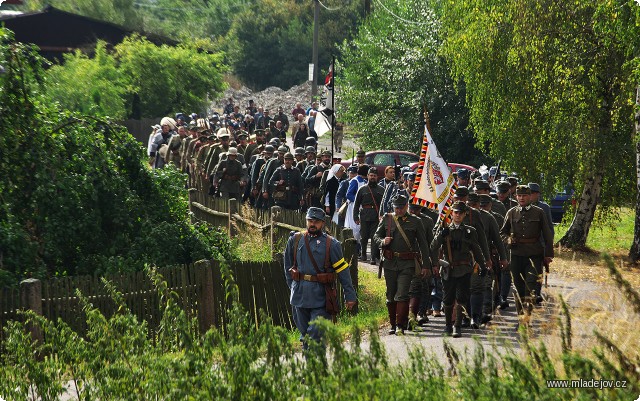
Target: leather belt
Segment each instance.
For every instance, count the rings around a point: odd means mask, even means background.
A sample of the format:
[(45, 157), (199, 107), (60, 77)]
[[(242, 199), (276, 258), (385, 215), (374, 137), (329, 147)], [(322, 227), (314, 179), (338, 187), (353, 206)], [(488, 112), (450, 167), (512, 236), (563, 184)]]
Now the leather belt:
[(516, 243), (521, 244), (529, 244), (539, 242), (539, 237), (535, 238), (516, 238)]
[(300, 281), (319, 282), (323, 283), (332, 282), (336, 277), (335, 273), (321, 273), (320, 276), (316, 275), (307, 274), (303, 274), (298, 271), (291, 271), (291, 276), (294, 281)]
[(393, 256), (400, 259), (407, 259), (405, 260), (414, 259), (416, 256), (417, 258), (418, 253), (416, 252), (393, 252)]

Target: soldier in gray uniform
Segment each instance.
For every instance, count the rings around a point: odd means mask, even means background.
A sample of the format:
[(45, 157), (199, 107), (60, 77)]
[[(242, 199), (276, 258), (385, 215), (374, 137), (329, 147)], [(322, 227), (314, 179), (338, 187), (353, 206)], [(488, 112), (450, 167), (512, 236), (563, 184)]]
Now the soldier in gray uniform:
[(302, 205), (303, 182), (300, 171), (293, 166), (294, 156), (290, 153), (284, 154), (284, 164), (276, 169), (269, 182), (270, 190), (276, 206), (279, 206), (286, 209), (295, 210), (299, 209)]
[[(499, 305), (501, 309), (505, 309), (509, 306), (507, 299), (509, 295), (511, 283), (511, 278), (508, 266), (510, 258), (504, 242), (501, 237), (501, 239), (507, 260), (506, 266), (502, 266), (498, 261), (499, 269), (493, 268), (493, 277), (494, 281), (492, 290), (493, 292), (493, 310)], [(498, 232), (504, 223), (504, 217), (499, 213), (492, 211), (492, 200), (496, 200), (487, 194), (479, 195), (479, 203), (480, 209), (492, 214), (498, 224)], [(496, 253), (494, 249), (489, 249), (492, 253), (492, 260), (494, 260), (494, 268), (495, 266)], [(487, 296), (485, 292), (485, 303), (487, 300)]]
[(367, 259), (366, 251), (369, 240), (371, 240), (371, 264), (377, 264), (380, 258), (380, 251), (373, 238), (379, 223), (379, 210), (385, 190), (377, 184), (377, 169), (373, 167), (369, 169), (367, 178), (368, 182), (357, 190), (353, 211), (353, 218), (355, 223), (360, 225), (361, 245), (361, 260), (366, 261)]
[(427, 278), (431, 263), (426, 233), (423, 223), (419, 218), (408, 213), (408, 197), (399, 194), (392, 202), (394, 213), (388, 213), (381, 219), (374, 236), (374, 241), (383, 251), (382, 265), (385, 277), (387, 306), (391, 327), (388, 333), (402, 335), (407, 328), (409, 311), (409, 289), (412, 278), (417, 274)]
[[(421, 326), (429, 322), (426, 311), (431, 307), (432, 275), (427, 273), (427, 276), (415, 275), (412, 279), (409, 292), (410, 298), (409, 302), (410, 318), (410, 327), (414, 322)], [(423, 208), (420, 205), (411, 203), (409, 206), (410, 213), (420, 218), (424, 227), (428, 246), (430, 246), (433, 240), (433, 232), (435, 224), (434, 220), (423, 212)]]
[(321, 179), (325, 171), (329, 170), (331, 166), (331, 151), (326, 150), (321, 153), (321, 163), (311, 167), (311, 169), (306, 173), (305, 180), (305, 201), (308, 206), (322, 207), (320, 187)]
[[(530, 204), (531, 198), (531, 192), (529, 186), (521, 185), (516, 188), (516, 195), (518, 206), (511, 208), (507, 213), (504, 224), (500, 231), (501, 235), (511, 252), (511, 262), (510, 267), (514, 286), (517, 292), (516, 301), (516, 308), (519, 315), (530, 312), (534, 301), (536, 285), (542, 278), (542, 263), (551, 263), (554, 254), (553, 245), (553, 235), (543, 210)], [(544, 241), (544, 247), (541, 241), (541, 236)]]
[(349, 265), (344, 259), (340, 242), (323, 232), (326, 215), (320, 208), (310, 207), (306, 213), (307, 227), (306, 232), (294, 233), (289, 237), (284, 253), (284, 271), (287, 284), (290, 290), (290, 301), (296, 326), (299, 331), (304, 350), (308, 348), (307, 337), (315, 341), (321, 341), (322, 334), (315, 325), (310, 323), (315, 319), (320, 318), (331, 319), (332, 315), (327, 309), (327, 285), (335, 289), (336, 278), (340, 282), (344, 291), (347, 310), (351, 310), (356, 305), (357, 299), (355, 290), (352, 284)]
[(258, 209), (262, 209), (265, 202), (264, 198), (261, 195), (263, 190), (261, 181), (259, 179), (262, 171), (268, 160), (270, 160), (275, 150), (272, 145), (266, 145), (264, 149), (264, 154), (257, 158), (253, 163), (251, 167), (250, 179), (251, 191), (252, 197), (254, 202), (254, 206)]
[(237, 149), (232, 147), (228, 150), (226, 159), (220, 161), (216, 167), (214, 186), (217, 187), (223, 198), (228, 199), (234, 198), (240, 201), (242, 190), (247, 181), (245, 166), (237, 159), (238, 153)]
[[(490, 184), (486, 181), (477, 178), (474, 182), (474, 186), (475, 192), (479, 195), (490, 195)], [(489, 196), (489, 199), (491, 199), (491, 212), (499, 213), (503, 218), (507, 210), (502, 202)]]
[(471, 208), (479, 211), (490, 251), (493, 269), (490, 269), (489, 274), (481, 277), (476, 271), (472, 274), (471, 279), (470, 308), (471, 306), (471, 327), (475, 329), (479, 328), (480, 324), (488, 323), (492, 318), (493, 307), (492, 284), (494, 280), (494, 271), (500, 274), (502, 269), (508, 267), (507, 255), (499, 232), (500, 228), (496, 220), (490, 212), (480, 209), (480, 198), (478, 194), (471, 192), (468, 196), (467, 205)]
[[(547, 221), (552, 232), (552, 239), (555, 235), (555, 232), (552, 217), (550, 206), (545, 202), (540, 199), (540, 188), (539, 184), (535, 183), (529, 183), (528, 185), (531, 190), (531, 204), (539, 207), (544, 211)], [(536, 305), (542, 302), (543, 298), (541, 294), (542, 281), (538, 281), (536, 288)], [(544, 264), (545, 270), (546, 268), (548, 273), (548, 264)], [(543, 239), (541, 237), (542, 245), (545, 246)]]
[[(438, 264), (433, 265), (434, 274), (441, 275), (444, 293), (443, 298), (445, 317), (445, 335), (452, 335), (457, 338), (461, 336), (463, 305), (467, 305), (469, 297), (471, 273), (473, 272), (473, 261), (471, 254), (480, 266), (480, 275), (486, 274), (486, 268), (482, 251), (478, 242), (478, 236), (475, 229), (463, 222), (468, 208), (464, 202), (456, 201), (452, 207), (452, 223), (438, 232), (431, 245), (431, 259), (437, 262), (441, 249), (448, 264), (440, 273)], [(456, 321), (452, 320), (454, 305), (456, 301)]]
[(263, 207), (267, 209), (273, 205), (273, 200), (269, 185), (271, 177), (277, 168), (284, 164), (284, 156), (287, 152), (287, 148), (281, 145), (277, 150), (276, 157), (272, 157), (266, 164), (258, 179), (262, 184), (262, 189)]
[(517, 206), (518, 204), (517, 202), (510, 198), (510, 189), (511, 187), (508, 181), (501, 181), (496, 184), (496, 190), (498, 199), (504, 206), (507, 211), (513, 207)]

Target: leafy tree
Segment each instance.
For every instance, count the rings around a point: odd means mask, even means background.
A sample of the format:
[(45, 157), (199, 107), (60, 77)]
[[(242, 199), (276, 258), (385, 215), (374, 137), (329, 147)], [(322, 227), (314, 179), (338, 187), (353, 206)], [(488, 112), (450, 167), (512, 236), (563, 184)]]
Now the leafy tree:
[[(633, 152), (630, 145), (632, 124), (631, 95), (635, 86), (630, 70), (626, 44), (614, 39), (614, 30), (597, 28), (617, 14), (599, 13), (607, 1), (586, 2), (528, 1), (498, 0), (490, 3), (474, 0), (442, 2), (442, 19), (445, 30), (445, 55), (452, 64), (455, 79), (464, 79), (471, 111), (471, 122), (479, 141), (491, 141), (491, 156), (502, 158), (510, 170), (518, 171), (525, 180), (539, 180), (544, 173), (543, 183), (548, 192), (572, 180), (580, 195), (575, 216), (570, 228), (560, 242), (567, 246), (584, 246), (598, 204), (607, 206), (628, 200)], [(623, 2), (620, 13), (628, 13), (632, 2)]]
[(476, 148), (472, 133), (467, 129), (468, 113), (464, 103), (464, 87), (457, 94), (448, 71), (448, 66), (437, 53), (441, 42), (438, 23), (433, 12), (424, 2), (418, 1), (395, 2), (386, 0), (383, 7), (377, 7), (360, 28), (354, 41), (343, 43), (341, 64), (345, 67), (338, 70), (336, 81), (339, 111), (338, 118), (346, 119), (363, 133), (361, 145), (366, 148), (389, 148), (418, 152), (423, 138), (423, 112), (426, 108), (430, 114), (432, 134), (446, 160), (478, 165), (487, 160)]
[(47, 97), (53, 101), (57, 101), (63, 109), (78, 111), (82, 113), (124, 119), (126, 115), (125, 103), (126, 85), (124, 78), (118, 69), (114, 57), (108, 53), (104, 42), (98, 42), (95, 49), (94, 57), (90, 59), (87, 55), (79, 51), (73, 54), (65, 55), (64, 64), (51, 67), (47, 72)]
[(41, 10), (49, 5), (65, 11), (86, 16), (100, 20), (111, 22), (132, 29), (141, 29), (142, 19), (135, 6), (136, 1), (132, 0), (33, 0), (29, 0), (22, 8), (31, 11)]
[[(244, 82), (258, 90), (271, 86), (287, 88), (305, 81), (308, 75), (308, 68), (312, 55), (313, 23), (313, 2), (290, 0), (258, 0), (254, 7), (245, 9), (236, 15), (225, 41), (225, 46), (229, 54), (229, 60), (235, 72)], [(350, 35), (351, 29), (362, 15), (357, 2), (349, 2), (337, 7), (337, 11), (323, 9), (320, 17), (319, 34), (319, 66), (326, 66), (330, 64), (332, 54), (338, 53), (337, 44)], [(340, 5), (340, 2), (322, 2), (329, 4), (333, 3)]]
[(143, 164), (143, 150), (133, 137), (123, 128), (104, 120), (59, 110), (42, 96), (45, 90), (41, 59), (33, 48), (13, 41), (12, 33), (0, 29), (0, 62), (6, 70), (0, 77), (0, 131), (7, 134), (0, 135), (0, 286), (10, 284), (25, 277), (99, 273), (108, 271), (139, 270), (146, 264), (168, 265), (186, 263), (213, 256), (230, 257), (230, 244), (227, 235), (189, 225), (187, 217), (187, 201), (183, 186), (184, 177), (175, 170), (149, 171)]

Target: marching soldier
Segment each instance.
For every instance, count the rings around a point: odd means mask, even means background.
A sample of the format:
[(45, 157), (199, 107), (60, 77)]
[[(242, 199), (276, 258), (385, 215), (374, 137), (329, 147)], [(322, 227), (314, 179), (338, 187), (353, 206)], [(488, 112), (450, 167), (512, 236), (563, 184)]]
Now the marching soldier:
[[(537, 282), (542, 279), (542, 263), (551, 263), (554, 254), (553, 245), (553, 235), (543, 211), (539, 207), (531, 205), (531, 192), (529, 186), (521, 185), (516, 188), (516, 195), (518, 206), (511, 208), (507, 213), (504, 224), (500, 231), (501, 235), (511, 252), (511, 263), (510, 267), (514, 286), (517, 292), (516, 301), (516, 308), (519, 315), (530, 313), (533, 304)], [(545, 242), (542, 246), (541, 237)]]
[(325, 171), (329, 170), (331, 166), (331, 151), (326, 150), (321, 153), (321, 163), (311, 167), (305, 178), (305, 201), (308, 206), (322, 207), (320, 188), (321, 179)]
[[(531, 204), (535, 206), (539, 207), (544, 211), (547, 221), (552, 233), (552, 237), (554, 237), (555, 233), (551, 211), (550, 206), (545, 202), (540, 199), (540, 188), (539, 184), (535, 183), (529, 183), (528, 185), (531, 190)], [(541, 303), (543, 299), (541, 294), (542, 282), (538, 281), (536, 288), (536, 304)], [(543, 263), (546, 273), (548, 273), (549, 265)], [(541, 240), (543, 246), (545, 245), (542, 238)], [(552, 242), (556, 240), (553, 239)]]
[(303, 203), (302, 199), (303, 187), (303, 183), (300, 171), (293, 166), (294, 156), (290, 153), (284, 154), (284, 164), (276, 169), (269, 182), (271, 193), (276, 205), (286, 209), (295, 210), (299, 209)]
[(277, 168), (284, 164), (284, 156), (287, 152), (287, 148), (281, 145), (277, 150), (277, 156), (272, 158), (268, 160), (265, 166), (258, 179), (261, 183), (263, 203), (263, 208), (268, 209), (273, 205), (273, 200), (269, 185), (271, 177)]
[(391, 327), (388, 333), (402, 335), (407, 328), (409, 311), (409, 291), (412, 278), (417, 274), (427, 278), (431, 263), (426, 233), (424, 226), (419, 218), (408, 213), (408, 198), (400, 194), (392, 202), (394, 209), (394, 213), (388, 213), (381, 219), (374, 236), (374, 241), (383, 251), (382, 265), (385, 277), (387, 306)]
[(478, 211), (482, 221), (492, 261), (491, 266), (495, 268), (489, 270), (490, 274), (480, 277), (478, 272), (474, 272), (471, 277), (471, 291), (470, 295), (471, 319), (471, 327), (475, 329), (479, 328), (479, 325), (487, 323), (492, 319), (493, 303), (492, 285), (494, 278), (494, 274), (501, 274), (502, 270), (508, 266), (507, 255), (499, 232), (500, 228), (496, 220), (490, 212), (480, 209), (480, 196), (475, 193), (468, 194), (467, 206)]
[[(509, 255), (504, 242), (501, 238), (507, 261), (507, 265), (505, 266), (500, 265), (501, 269), (493, 269), (494, 282), (493, 289), (493, 295), (494, 311), (496, 306), (500, 306), (500, 309), (505, 309), (509, 307), (508, 298), (511, 287), (511, 275), (508, 267)], [(479, 203), (480, 209), (492, 214), (492, 215), (496, 220), (499, 232), (504, 223), (504, 216), (492, 210), (493, 203), (491, 202), (494, 200), (489, 194), (481, 194), (479, 197)], [(491, 249), (493, 260), (495, 252)], [(487, 296), (485, 292), (485, 306), (487, 301)]]
[(264, 134), (264, 130), (255, 130), (255, 141), (248, 144), (244, 154), (245, 158), (247, 162), (251, 163), (253, 156), (260, 153), (264, 148), (265, 142)]
[(228, 150), (226, 159), (221, 160), (216, 167), (215, 179), (214, 186), (216, 186), (220, 192), (222, 197), (226, 199), (230, 199), (233, 198), (239, 200), (243, 189), (247, 182), (246, 171), (246, 167), (237, 159), (238, 153), (237, 149), (232, 147)]
[(228, 152), (230, 145), (230, 136), (229, 131), (225, 128), (220, 128), (217, 133), (217, 137), (219, 144), (212, 149), (209, 153), (207, 159), (205, 162), (205, 172), (207, 177), (211, 180), (213, 179), (212, 174), (214, 169), (218, 164), (220, 160), (220, 154), (224, 152)]
[[(486, 181), (479, 179), (475, 179), (474, 184), (475, 192), (479, 195), (490, 195), (490, 184)], [(506, 215), (507, 210), (502, 202), (489, 196), (489, 199), (491, 199), (491, 211), (498, 213), (503, 217)]]
[[(456, 338), (461, 336), (463, 306), (468, 304), (470, 288), (471, 273), (473, 272), (473, 257), (480, 266), (480, 276), (486, 275), (486, 268), (482, 251), (478, 242), (478, 235), (474, 228), (464, 223), (465, 218), (468, 208), (464, 202), (456, 201), (452, 207), (452, 223), (438, 232), (431, 246), (431, 261), (437, 261), (442, 247), (445, 259), (448, 264), (441, 273), (437, 264), (433, 263), (433, 274), (442, 278), (443, 290), (443, 300), (445, 316), (445, 335), (452, 335)], [(456, 309), (456, 319), (453, 323), (453, 316), (454, 302), (457, 302)]]
[(377, 185), (377, 171), (375, 167), (371, 167), (368, 172), (367, 181), (367, 185), (362, 186), (357, 190), (353, 212), (353, 216), (354, 222), (360, 226), (361, 260), (367, 261), (366, 248), (370, 238), (371, 240), (371, 264), (377, 264), (380, 258), (380, 251), (373, 238), (379, 222), (379, 210), (384, 192), (383, 188)]
[(508, 181), (500, 181), (496, 186), (496, 190), (498, 199), (504, 206), (507, 211), (513, 207), (517, 206), (519, 204), (511, 198), (510, 193), (510, 189), (511, 187)]
[[(308, 349), (307, 337), (315, 341), (321, 341), (322, 334), (312, 322), (317, 318), (332, 319), (337, 311), (337, 298), (335, 294), (335, 284), (338, 279), (343, 287), (346, 303), (346, 309), (351, 310), (356, 305), (357, 299), (355, 290), (352, 284), (349, 266), (343, 256), (340, 242), (330, 236), (323, 231), (326, 215), (320, 208), (310, 207), (306, 213), (307, 228), (306, 232), (298, 233), (292, 232), (288, 240), (284, 254), (284, 271), (287, 284), (290, 290), (290, 301), (293, 311), (294, 321), (300, 333), (300, 340), (303, 344), (303, 349)], [(330, 310), (327, 310), (327, 293), (330, 297)]]
[[(410, 284), (409, 295), (410, 325), (417, 324), (421, 326), (429, 322), (426, 312), (431, 306), (432, 277), (430, 268), (426, 276), (418, 275), (414, 275)], [(433, 241), (433, 231), (435, 224), (434, 220), (422, 212), (422, 208), (419, 204), (409, 204), (409, 212), (414, 215), (420, 218), (424, 226), (428, 247)]]
[(457, 181), (458, 187), (469, 187), (471, 183), (470, 176), (470, 171), (465, 168), (461, 168), (456, 171)]
[(270, 160), (275, 150), (272, 145), (266, 145), (263, 152), (264, 154), (257, 158), (253, 163), (251, 167), (250, 179), (251, 191), (251, 195), (253, 199), (255, 208), (262, 209), (265, 201), (261, 196), (262, 192), (262, 182), (259, 180), (261, 172), (262, 172), (268, 160)]

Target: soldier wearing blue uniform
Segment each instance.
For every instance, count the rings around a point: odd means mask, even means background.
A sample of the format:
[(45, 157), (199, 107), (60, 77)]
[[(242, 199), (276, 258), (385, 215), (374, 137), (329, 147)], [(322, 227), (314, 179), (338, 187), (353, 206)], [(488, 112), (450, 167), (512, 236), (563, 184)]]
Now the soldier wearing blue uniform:
[(284, 255), (284, 267), (285, 277), (290, 290), (290, 302), (292, 306), (294, 321), (300, 333), (304, 348), (308, 349), (308, 344), (305, 340), (305, 335), (316, 341), (321, 341), (322, 334), (312, 322), (317, 318), (331, 319), (332, 315), (327, 309), (326, 285), (335, 287), (336, 279), (340, 281), (343, 288), (347, 310), (353, 309), (357, 300), (356, 293), (351, 280), (349, 265), (344, 259), (340, 242), (323, 232), (326, 215), (322, 209), (315, 207), (310, 207), (306, 213), (307, 229), (305, 233), (292, 233), (287, 243)]

